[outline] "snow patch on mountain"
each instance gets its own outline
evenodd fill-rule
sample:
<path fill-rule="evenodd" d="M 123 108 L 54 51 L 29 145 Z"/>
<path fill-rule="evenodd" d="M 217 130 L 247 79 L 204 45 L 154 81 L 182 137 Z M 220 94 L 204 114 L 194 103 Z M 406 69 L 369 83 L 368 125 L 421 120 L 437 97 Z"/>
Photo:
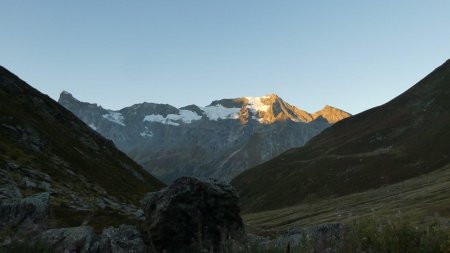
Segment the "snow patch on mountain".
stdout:
<path fill-rule="evenodd" d="M 209 119 L 212 120 L 216 121 L 220 119 L 239 119 L 239 115 L 241 108 L 228 108 L 221 106 L 223 105 L 217 104 L 219 105 L 203 107 L 201 108 Z"/>
<path fill-rule="evenodd" d="M 93 129 L 93 130 L 97 130 L 97 127 L 93 124 L 89 124 L 89 127 Z"/>
<path fill-rule="evenodd" d="M 148 115 L 144 117 L 143 122 L 149 121 L 150 122 L 159 122 L 159 123 L 171 125 L 178 126 L 181 124 L 176 121 L 180 121 L 184 123 L 189 124 L 196 120 L 200 120 L 203 116 L 196 114 L 198 113 L 188 110 L 179 110 L 179 114 L 168 114 L 165 118 L 161 115 L 157 114 Z"/>
<path fill-rule="evenodd" d="M 197 114 L 198 113 L 189 110 L 185 110 L 181 109 L 180 111 L 179 109 L 179 115 L 171 114 L 168 115 L 168 117 L 170 116 L 174 120 L 180 120 L 185 123 L 190 123 L 193 121 L 202 119 L 202 116 Z"/>
<path fill-rule="evenodd" d="M 112 122 L 119 124 L 123 126 L 125 126 L 124 122 L 124 118 L 122 114 L 118 112 L 116 112 L 110 111 L 109 113 L 105 114 L 102 115 L 102 117 Z"/>
<path fill-rule="evenodd" d="M 181 121 L 182 123 L 189 124 L 194 121 L 202 119 L 203 117 L 195 112 L 188 110 L 181 109 L 178 114 L 169 114 L 165 117 L 159 114 L 154 114 L 148 115 L 144 117 L 143 122 L 157 122 L 163 124 L 171 125 L 175 126 L 179 126 Z M 199 107 L 203 112 L 209 120 L 216 121 L 220 119 L 239 119 L 239 115 L 241 108 L 227 108 L 219 104 L 214 106 Z"/>
<path fill-rule="evenodd" d="M 156 114 L 151 114 L 153 115 L 148 115 L 144 117 L 143 122 L 147 122 L 145 121 L 152 122 L 156 122 L 169 125 L 177 126 L 181 125 L 179 123 L 175 122 L 169 118 L 167 117 L 163 117 L 162 115 Z M 168 116 L 171 115 L 170 113 Z"/>
<path fill-rule="evenodd" d="M 247 108 L 251 110 L 256 113 L 257 112 L 266 112 L 269 110 L 270 106 L 270 105 L 265 104 L 262 100 L 271 98 L 268 96 L 263 96 L 261 97 L 246 97 L 244 98 L 248 100 Z"/>
<path fill-rule="evenodd" d="M 165 117 L 159 114 L 154 114 L 148 115 L 144 117 L 143 122 L 158 122 L 158 123 L 176 126 L 180 126 L 180 121 L 186 124 L 190 124 L 194 121 L 202 119 L 202 115 L 198 115 L 196 112 L 189 110 L 181 109 L 178 114 L 169 114 Z M 199 107 L 199 109 L 203 112 L 207 119 L 214 121 L 230 119 L 239 119 L 241 110 L 241 108 L 233 107 L 231 108 L 225 107 L 221 104 Z M 257 112 L 267 112 L 271 106 L 264 103 L 263 100 L 269 98 L 267 95 L 262 97 L 245 97 L 248 101 L 246 107 L 257 115 Z M 261 119 L 255 116 L 251 117 L 261 123 L 262 123 Z"/>

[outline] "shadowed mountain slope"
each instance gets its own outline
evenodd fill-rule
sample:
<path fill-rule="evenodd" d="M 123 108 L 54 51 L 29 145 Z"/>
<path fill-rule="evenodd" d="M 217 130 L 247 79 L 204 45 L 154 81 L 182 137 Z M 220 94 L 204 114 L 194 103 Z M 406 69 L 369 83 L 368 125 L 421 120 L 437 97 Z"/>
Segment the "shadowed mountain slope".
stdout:
<path fill-rule="evenodd" d="M 104 138 L 90 128 L 70 112 L 47 96 L 41 93 L 4 68 L 0 66 L 0 186 L 19 190 L 18 195 L 26 196 L 39 192 L 47 192 L 51 194 L 50 204 L 53 222 L 69 222 L 61 225 L 80 225 L 87 216 L 92 217 L 93 222 L 102 222 L 95 216 L 100 212 L 104 212 L 106 218 L 113 221 L 112 214 L 119 214 L 125 216 L 132 216 L 140 199 L 146 192 L 159 190 L 164 185 L 145 171 L 137 164 L 116 148 L 112 142 Z"/>
<path fill-rule="evenodd" d="M 243 173 L 231 182 L 239 191 L 243 208 L 245 212 L 275 209 L 309 201 L 340 196 L 395 183 L 410 178 L 441 168 L 450 162 L 450 62 L 449 60 L 418 83 L 402 94 L 384 105 L 374 108 L 337 123 L 309 141 L 304 147 L 290 150 L 275 158 Z"/>

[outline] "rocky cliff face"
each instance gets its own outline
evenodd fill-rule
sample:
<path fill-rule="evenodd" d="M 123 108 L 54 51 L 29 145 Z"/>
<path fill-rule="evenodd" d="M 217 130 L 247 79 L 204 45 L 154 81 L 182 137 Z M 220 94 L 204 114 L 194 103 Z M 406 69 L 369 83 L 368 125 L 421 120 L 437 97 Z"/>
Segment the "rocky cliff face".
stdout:
<path fill-rule="evenodd" d="M 107 138 L 113 140 L 117 147 L 126 153 L 150 172 L 166 182 L 170 182 L 181 176 L 195 176 L 205 178 L 213 177 L 227 182 L 243 171 L 270 159 L 291 148 L 302 146 L 310 139 L 335 122 L 351 116 L 347 113 L 328 106 L 316 113 L 310 114 L 287 103 L 275 94 L 259 97 L 246 97 L 213 101 L 210 105 L 203 107 L 192 105 L 180 108 L 176 108 L 170 105 L 147 103 L 138 104 L 115 111 L 105 109 L 95 104 L 80 102 L 69 93 L 63 91 L 58 102 L 71 111 L 91 127 Z"/>

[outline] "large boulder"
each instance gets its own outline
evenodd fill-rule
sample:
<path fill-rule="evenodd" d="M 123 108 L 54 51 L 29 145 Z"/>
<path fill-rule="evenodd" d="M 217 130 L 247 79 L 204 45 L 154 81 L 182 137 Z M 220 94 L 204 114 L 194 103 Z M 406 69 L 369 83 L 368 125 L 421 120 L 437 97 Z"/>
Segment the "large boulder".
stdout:
<path fill-rule="evenodd" d="M 196 178 L 184 177 L 177 180 L 170 186 L 158 192 L 150 193 L 143 199 L 143 207 L 146 219 L 145 228 L 151 241 L 158 252 L 181 252 L 222 252 L 224 245 L 242 245 L 246 239 L 243 221 L 239 213 L 238 199 L 237 194 L 232 186 L 215 181 L 202 181 Z"/>

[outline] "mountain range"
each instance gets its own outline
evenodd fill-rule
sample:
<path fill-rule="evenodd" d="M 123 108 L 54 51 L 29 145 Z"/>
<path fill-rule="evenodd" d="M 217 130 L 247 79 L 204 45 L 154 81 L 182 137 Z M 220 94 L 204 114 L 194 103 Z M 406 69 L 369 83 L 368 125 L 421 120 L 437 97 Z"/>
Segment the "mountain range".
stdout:
<path fill-rule="evenodd" d="M 328 106 L 315 113 L 311 114 L 288 103 L 275 94 L 259 97 L 247 97 L 217 100 L 204 107 L 191 105 L 179 108 L 166 104 L 145 103 L 137 104 L 116 111 L 105 109 L 98 105 L 79 101 L 69 93 L 64 91 L 60 96 L 58 102 L 76 115 L 88 125 L 105 137 L 112 140 L 118 148 L 127 154 L 151 173 L 168 184 L 180 176 L 194 176 L 202 178 L 212 178 L 228 181 L 245 170 L 268 160 L 291 148 L 303 146 L 310 139 L 333 124 L 351 115 L 344 111 Z"/>
<path fill-rule="evenodd" d="M 303 147 L 292 149 L 269 161 L 244 172 L 235 178 L 231 183 L 239 190 L 243 211 L 248 212 L 270 210 L 342 196 L 379 188 L 432 172 L 441 170 L 450 164 L 450 59 L 407 91 L 385 104 L 340 121 L 313 138 Z M 450 196 L 448 192 L 438 193 L 442 201 Z M 367 199 L 364 203 L 368 203 L 373 200 Z"/>

